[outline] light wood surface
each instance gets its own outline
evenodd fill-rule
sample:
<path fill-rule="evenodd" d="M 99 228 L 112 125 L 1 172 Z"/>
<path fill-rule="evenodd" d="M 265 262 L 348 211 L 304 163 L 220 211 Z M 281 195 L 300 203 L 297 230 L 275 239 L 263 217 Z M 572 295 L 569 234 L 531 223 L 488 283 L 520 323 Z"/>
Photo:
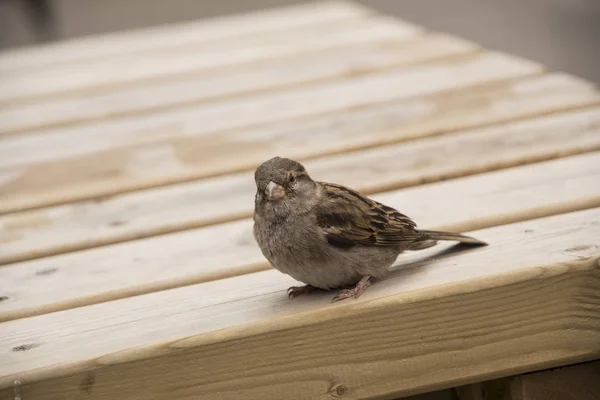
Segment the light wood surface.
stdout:
<path fill-rule="evenodd" d="M 352 3 L 331 1 L 83 39 L 0 54 L 0 399 L 44 400 L 273 399 L 391 399 L 454 387 L 477 389 L 473 384 L 600 358 L 600 93 L 596 86 L 575 77 L 549 71 L 537 63 L 481 48 L 477 44 L 382 15 Z M 470 248 L 443 243 L 428 250 L 401 255 L 391 278 L 375 283 L 362 297 L 331 305 L 332 291 L 289 300 L 285 289 L 297 282 L 269 267 L 251 235 L 256 165 L 276 155 L 300 159 L 315 179 L 348 185 L 411 216 L 421 228 L 466 232 L 490 243 L 488 247 Z"/>
<path fill-rule="evenodd" d="M 237 151 L 228 153 L 226 157 L 216 151 L 220 146 L 217 141 L 214 149 L 201 139 L 195 146 L 192 140 L 184 140 L 175 145 L 159 143 L 74 158 L 67 160 L 48 162 L 22 168 L 13 167 L 0 170 L 0 180 L 5 181 L 0 187 L 0 213 L 8 212 L 108 195 L 187 180 L 215 172 L 225 165 L 245 163 L 245 159 L 259 157 L 262 150 L 268 150 L 270 155 L 277 154 L 298 158 L 295 153 L 306 148 L 295 143 L 312 143 L 315 148 L 319 144 L 306 136 L 295 135 L 284 142 L 247 137 L 247 142 L 237 142 Z M 352 169 L 356 170 L 380 157 L 394 158 L 388 168 L 397 168 L 404 159 L 397 159 L 398 152 L 410 148 L 428 150 L 450 142 L 461 143 L 457 148 L 468 145 L 479 146 L 484 139 L 499 135 L 499 129 L 509 138 L 516 132 L 531 132 L 519 136 L 515 143 L 508 139 L 495 138 L 492 143 L 505 142 L 497 149 L 501 152 L 512 152 L 511 159 L 504 166 L 556 156 L 594 150 L 598 144 L 598 122 L 600 115 L 598 107 L 585 110 L 549 116 L 513 124 L 501 128 L 487 128 L 483 131 L 465 133 L 461 140 L 457 134 L 449 138 L 445 135 L 437 140 L 426 140 L 365 150 L 365 157 L 359 157 L 360 164 L 353 164 Z M 338 176 L 320 175 L 332 180 L 347 179 L 347 170 L 342 165 L 348 162 L 348 155 L 339 155 L 312 162 L 324 169 L 342 171 L 345 178 Z M 542 137 L 544 142 L 534 147 L 535 156 L 528 156 L 525 150 Z M 393 182 L 370 184 L 369 190 L 380 189 Z M 436 154 L 425 154 L 425 163 L 432 163 Z M 475 163 L 484 169 L 485 160 L 481 160 Z M 255 168 L 260 161 L 256 160 L 249 168 Z M 521 148 L 523 152 L 513 150 L 515 146 Z M 363 170 L 356 172 L 361 176 L 365 175 Z"/>
<path fill-rule="evenodd" d="M 279 57 L 264 63 L 255 63 L 248 65 L 235 65 L 204 72 L 188 59 L 185 64 L 191 73 L 179 72 L 169 79 L 147 79 L 139 73 L 139 68 L 129 65 L 133 75 L 131 84 L 120 84 L 109 90 L 80 90 L 61 97 L 55 96 L 24 104 L 12 101 L 10 106 L 0 106 L 0 134 L 26 130 L 46 128 L 139 113 L 146 113 L 166 108 L 172 109 L 178 106 L 215 100 L 225 100 L 229 97 L 253 94 L 263 91 L 276 90 L 308 83 L 312 84 L 371 73 L 408 64 L 471 53 L 476 50 L 476 46 L 468 42 L 440 34 L 423 35 L 410 38 L 391 30 L 387 37 L 373 36 L 373 30 L 367 30 L 368 35 L 353 28 L 343 38 L 358 36 L 366 44 L 361 43 L 287 57 Z M 215 60 L 210 55 L 185 52 L 181 57 Z M 65 79 L 54 78 L 50 81 L 63 88 Z M 155 64 L 145 61 L 149 73 L 155 73 Z M 30 83 L 37 91 L 48 86 Z M 183 62 L 174 57 L 169 57 L 168 63 Z M 119 73 L 120 79 L 124 79 L 123 68 L 115 68 Z M 83 79 L 82 82 L 99 82 L 97 78 L 92 81 Z M 113 82 L 113 78 L 107 75 L 106 80 Z M 373 25 L 379 27 L 378 21 L 372 21 Z"/>
<path fill-rule="evenodd" d="M 272 93 L 264 93 L 232 99 L 228 101 L 194 105 L 156 112 L 146 115 L 133 116 L 73 127 L 63 127 L 25 135 L 10 136 L 0 140 L 0 167 L 38 165 L 43 162 L 62 161 L 68 157 L 89 157 L 92 153 L 111 154 L 108 149 L 115 149 L 113 158 L 118 161 L 118 152 L 130 150 L 134 145 L 157 144 L 171 145 L 174 139 L 201 140 L 205 146 L 216 151 L 223 140 L 219 140 L 223 133 L 236 136 L 233 145 L 241 141 L 245 146 L 262 144 L 273 137 L 276 126 L 270 124 L 281 123 L 279 129 L 329 113 L 343 112 L 396 100 L 428 95 L 443 91 L 466 88 L 474 85 L 530 75 L 540 71 L 540 66 L 499 54 L 475 54 L 452 60 L 440 60 L 421 66 L 415 65 L 356 76 L 354 78 L 302 86 Z M 254 134 L 237 135 L 225 131 L 236 129 L 245 133 L 249 128 L 253 128 Z M 427 111 L 427 106 L 421 105 L 422 113 Z"/>
<path fill-rule="evenodd" d="M 363 181 L 370 168 L 377 164 L 378 180 L 364 182 L 362 189 L 370 192 L 396 186 L 399 172 L 405 168 L 430 166 L 444 174 L 446 167 L 438 163 L 447 159 L 446 154 L 460 151 L 466 155 L 451 161 L 460 165 L 453 173 L 443 175 L 448 177 L 477 172 L 597 149 L 600 144 L 600 108 L 590 108 L 584 110 L 550 115 L 535 119 L 425 140 L 397 144 L 311 160 L 306 164 L 324 180 L 336 181 L 343 184 L 350 178 Z M 269 151 L 269 157 L 276 154 L 295 158 L 301 143 L 311 143 L 315 147 L 319 146 L 318 136 L 312 140 L 307 136 L 295 135 L 284 141 L 272 141 L 256 138 L 247 137 L 247 142 L 239 142 L 236 153 L 231 152 L 225 157 L 215 149 L 205 149 L 206 143 L 200 140 L 197 147 L 185 140 L 178 146 L 151 144 L 130 149 L 54 162 L 43 163 L 25 168 L 6 168 L 4 176 L 0 173 L 0 213 L 108 195 L 185 180 L 247 158 L 259 157 L 263 149 Z M 500 159 L 481 158 L 477 150 L 493 144 L 494 151 Z M 413 180 L 412 184 L 419 184 L 421 180 Z M 263 161 L 256 161 L 251 168 Z"/>
<path fill-rule="evenodd" d="M 200 394 L 205 398 L 279 399 L 282 393 L 300 393 L 308 398 L 325 399 L 342 384 L 347 388 L 343 397 L 353 399 L 394 394 L 405 395 L 495 377 L 501 374 L 513 374 L 600 357 L 600 303 L 596 294 L 600 280 L 600 248 L 594 239 L 600 237 L 600 208 L 475 232 L 471 233 L 492 244 L 487 247 L 445 256 L 425 251 L 426 261 L 413 264 L 371 287 L 360 299 L 331 305 L 331 294 L 317 294 L 290 301 L 284 291 L 293 279 L 272 270 L 0 324 L 0 350 L 6 362 L 0 366 L 1 395 L 11 393 L 14 380 L 20 378 L 27 395 L 40 400 L 82 395 L 79 391 L 83 383 L 93 381 L 87 396 L 92 399 L 133 398 L 157 399 L 167 397 L 190 399 Z M 26 344 L 30 350 L 13 351 Z"/>
<path fill-rule="evenodd" d="M 114 58 L 106 58 L 99 62 L 64 66 L 45 69 L 34 74 L 22 75 L 0 75 L 0 104 L 49 96 L 54 96 L 82 90 L 101 90 L 142 80 L 150 80 L 205 70 L 227 67 L 233 65 L 243 66 L 243 63 L 268 60 L 272 58 L 300 54 L 308 51 L 323 50 L 340 46 L 411 37 L 418 32 L 414 29 L 408 28 L 392 17 L 377 17 L 365 19 L 336 22 L 285 30 L 276 34 L 269 32 L 261 35 L 243 36 L 225 41 L 218 41 L 203 43 L 197 46 L 186 46 L 179 49 L 171 49 L 167 52 L 155 52 L 136 54 Z"/>
<path fill-rule="evenodd" d="M 0 53 L 0 70 L 3 74 L 8 72 L 28 74 L 37 70 L 44 70 L 54 65 L 94 61 L 130 55 L 139 52 L 175 49 L 195 44 L 251 35 L 268 33 L 275 34 L 282 30 L 317 24 L 326 24 L 349 19 L 358 19 L 374 12 L 356 3 L 334 0 L 270 9 L 191 22 L 95 36 L 70 40 L 29 48 L 10 50 Z M 402 21 L 402 24 L 408 27 L 410 23 Z"/>
<path fill-rule="evenodd" d="M 99 201 L 77 203 L 37 210 L 0 216 L 0 243 L 4 243 L 0 263 L 126 240 L 250 216 L 254 186 L 250 172 L 125 194 Z M 327 118 L 279 131 L 273 140 L 283 140 L 285 144 L 295 137 L 294 148 L 311 147 L 338 149 L 342 146 L 391 142 L 415 137 L 440 134 L 443 129 L 450 131 L 468 127 L 500 122 L 505 119 L 550 112 L 559 107 L 575 106 L 598 100 L 598 95 L 590 87 L 563 75 L 549 75 L 493 86 L 488 90 L 459 92 L 445 100 L 433 98 L 426 100 L 436 112 L 431 116 L 425 115 L 418 117 L 416 111 L 423 100 L 394 104 L 372 110 L 359 111 L 343 116 L 344 120 L 335 123 Z M 406 174 L 417 174 L 420 178 L 430 181 L 437 179 L 438 173 L 417 160 L 418 154 L 413 154 L 414 163 L 408 162 L 402 167 Z M 415 117 L 412 122 L 398 112 L 399 107 L 406 108 L 411 115 L 415 109 Z M 371 174 L 366 181 L 377 181 L 381 172 L 368 168 L 364 171 Z M 391 173 L 401 179 L 395 186 L 406 186 L 406 176 L 392 169 Z M 356 188 L 362 188 L 363 179 L 345 181 Z M 441 159 L 446 154 L 444 141 L 440 147 Z M 299 138 L 312 139 L 303 144 Z M 237 157 L 224 161 L 239 162 Z M 58 233 L 50 235 L 48 229 Z M 500 128 L 496 133 L 504 135 Z"/>
<path fill-rule="evenodd" d="M 0 307 L 0 321 L 19 318 L 124 297 L 257 271 L 269 268 L 252 237 L 252 221 L 248 219 L 142 240 L 138 240 L 95 249 L 9 265 L 0 268 L 1 293 L 13 299 Z M 600 207 L 600 187 L 595 183 L 600 181 L 600 152 L 574 157 L 455 180 L 377 195 L 373 197 L 411 216 L 424 229 L 470 230 L 593 207 Z M 63 231 L 81 237 L 86 235 L 65 225 Z M 182 218 L 190 214 L 175 206 Z M 35 227 L 36 218 L 32 216 L 30 223 Z M 251 206 L 251 195 L 247 203 L 244 207 Z M 161 214 L 152 214 L 160 221 Z"/>

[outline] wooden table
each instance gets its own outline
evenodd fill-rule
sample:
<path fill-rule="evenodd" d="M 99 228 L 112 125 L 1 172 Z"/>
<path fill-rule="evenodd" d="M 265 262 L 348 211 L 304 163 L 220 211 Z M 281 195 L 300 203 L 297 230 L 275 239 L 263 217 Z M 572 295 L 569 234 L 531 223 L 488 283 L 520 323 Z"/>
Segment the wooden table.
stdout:
<path fill-rule="evenodd" d="M 0 54 L 0 398 L 30 400 L 69 399 L 332 399 L 395 398 L 600 358 L 600 93 L 589 83 L 526 60 L 482 48 L 473 43 L 379 14 L 351 3 L 332 0 L 175 26 L 80 39 Z M 269 267 L 252 238 L 253 169 L 275 154 L 302 160 L 314 178 L 350 185 L 413 217 L 421 228 L 466 231 L 490 243 L 488 247 L 456 252 L 453 242 L 400 257 L 393 276 L 372 286 L 360 299 L 331 304 L 332 292 L 289 300 L 285 290 L 296 281 Z"/>

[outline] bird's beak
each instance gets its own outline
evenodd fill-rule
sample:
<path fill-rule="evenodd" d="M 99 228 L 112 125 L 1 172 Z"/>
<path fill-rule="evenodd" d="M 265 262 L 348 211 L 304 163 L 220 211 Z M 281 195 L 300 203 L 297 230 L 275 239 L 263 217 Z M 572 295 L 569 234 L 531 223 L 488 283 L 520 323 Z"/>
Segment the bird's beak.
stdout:
<path fill-rule="evenodd" d="M 269 201 L 277 200 L 278 199 L 282 198 L 285 194 L 285 189 L 280 185 L 272 181 L 270 181 L 267 186 L 265 190 Z"/>

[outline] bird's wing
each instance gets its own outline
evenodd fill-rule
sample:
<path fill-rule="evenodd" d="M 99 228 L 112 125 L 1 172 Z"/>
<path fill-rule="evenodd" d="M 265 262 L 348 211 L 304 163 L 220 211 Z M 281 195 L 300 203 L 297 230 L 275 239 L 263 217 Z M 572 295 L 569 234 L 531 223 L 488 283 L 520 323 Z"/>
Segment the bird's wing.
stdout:
<path fill-rule="evenodd" d="M 423 239 L 425 239 L 425 235 L 416 229 L 416 224 L 407 216 L 390 207 L 386 206 L 344 186 L 326 183 L 318 183 L 321 187 L 321 199 L 315 208 L 317 223 L 330 245 L 341 248 L 349 248 L 357 246 L 397 246 Z"/>

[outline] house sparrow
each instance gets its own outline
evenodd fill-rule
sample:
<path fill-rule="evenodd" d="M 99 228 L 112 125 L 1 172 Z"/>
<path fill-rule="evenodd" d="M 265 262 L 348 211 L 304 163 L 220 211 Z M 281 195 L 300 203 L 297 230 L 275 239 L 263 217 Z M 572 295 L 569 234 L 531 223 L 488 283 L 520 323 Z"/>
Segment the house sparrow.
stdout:
<path fill-rule="evenodd" d="M 273 267 L 307 285 L 289 287 L 288 296 L 293 297 L 320 289 L 328 290 L 345 287 L 332 300 L 338 301 L 352 297 L 358 298 L 368 287 L 372 279 L 378 279 L 385 276 L 399 254 L 406 250 L 421 250 L 435 245 L 438 240 L 451 240 L 477 245 L 487 244 L 475 238 L 455 233 L 419 230 L 411 219 L 395 210 L 342 185 L 313 181 L 301 163 L 285 158 L 275 157 L 260 165 L 255 172 L 256 192 L 255 199 L 253 235 L 263 254 Z"/>

